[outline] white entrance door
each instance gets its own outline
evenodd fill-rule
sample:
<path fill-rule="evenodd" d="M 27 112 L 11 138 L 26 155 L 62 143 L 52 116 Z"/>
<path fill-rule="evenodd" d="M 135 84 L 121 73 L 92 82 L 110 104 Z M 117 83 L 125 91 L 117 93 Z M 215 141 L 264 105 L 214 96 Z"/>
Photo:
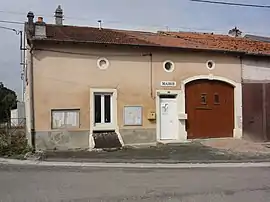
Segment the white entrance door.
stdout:
<path fill-rule="evenodd" d="M 177 103 L 176 98 L 160 98 L 160 124 L 161 140 L 172 140 L 177 139 L 178 127 L 177 107 Z"/>

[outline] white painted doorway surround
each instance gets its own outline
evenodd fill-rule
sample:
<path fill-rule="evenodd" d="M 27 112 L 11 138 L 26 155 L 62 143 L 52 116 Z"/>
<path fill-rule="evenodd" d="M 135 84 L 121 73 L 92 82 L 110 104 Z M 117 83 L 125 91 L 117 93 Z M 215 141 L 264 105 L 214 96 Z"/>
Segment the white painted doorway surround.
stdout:
<path fill-rule="evenodd" d="M 177 101 L 176 96 L 173 96 L 169 97 L 160 97 L 160 139 L 163 140 L 176 140 L 178 135 L 178 120 L 177 111 L 178 113 L 177 106 Z"/>

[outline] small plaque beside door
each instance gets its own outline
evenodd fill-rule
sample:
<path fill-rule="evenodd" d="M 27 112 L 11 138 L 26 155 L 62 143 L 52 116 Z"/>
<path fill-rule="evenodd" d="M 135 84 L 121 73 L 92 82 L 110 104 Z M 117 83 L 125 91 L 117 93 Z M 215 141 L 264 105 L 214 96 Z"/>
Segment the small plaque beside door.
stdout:
<path fill-rule="evenodd" d="M 140 106 L 125 106 L 124 109 L 124 125 L 127 126 L 141 126 L 142 124 L 142 107 Z"/>

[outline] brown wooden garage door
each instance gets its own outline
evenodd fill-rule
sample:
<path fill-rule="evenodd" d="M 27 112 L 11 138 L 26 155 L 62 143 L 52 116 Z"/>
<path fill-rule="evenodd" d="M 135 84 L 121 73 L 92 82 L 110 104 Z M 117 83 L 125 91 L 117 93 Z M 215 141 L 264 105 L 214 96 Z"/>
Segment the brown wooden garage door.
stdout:
<path fill-rule="evenodd" d="M 210 138 L 231 137 L 233 136 L 234 120 L 234 87 L 224 82 L 213 80 L 197 80 L 189 83 L 185 85 L 186 101 L 186 112 L 188 116 L 188 119 L 186 124 L 188 136 L 189 139 L 202 138 Z"/>

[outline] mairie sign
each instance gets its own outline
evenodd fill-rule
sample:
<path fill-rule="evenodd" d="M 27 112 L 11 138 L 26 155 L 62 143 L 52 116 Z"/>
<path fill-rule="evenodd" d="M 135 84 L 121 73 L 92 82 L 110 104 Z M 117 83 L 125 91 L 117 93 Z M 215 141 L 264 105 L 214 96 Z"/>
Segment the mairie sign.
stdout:
<path fill-rule="evenodd" d="M 161 81 L 161 86 L 171 87 L 176 86 L 176 82 L 174 81 Z"/>

